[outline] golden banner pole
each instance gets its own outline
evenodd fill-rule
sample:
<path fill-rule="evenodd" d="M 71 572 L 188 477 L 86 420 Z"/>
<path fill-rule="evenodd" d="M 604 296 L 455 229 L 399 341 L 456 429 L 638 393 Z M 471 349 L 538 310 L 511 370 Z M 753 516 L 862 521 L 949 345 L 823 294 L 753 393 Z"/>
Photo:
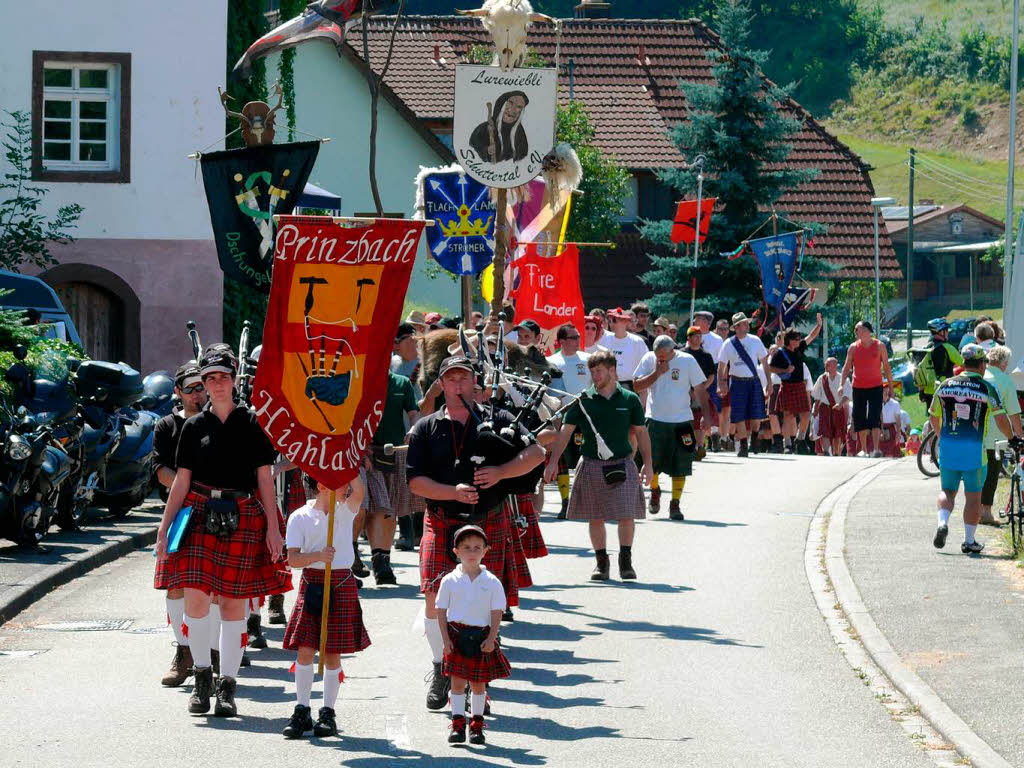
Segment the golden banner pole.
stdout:
<path fill-rule="evenodd" d="M 328 623 L 331 593 L 331 563 L 326 563 L 324 570 L 324 587 L 322 607 L 319 651 L 318 674 L 323 677 L 325 666 L 325 656 L 327 640 Z M 327 547 L 333 547 L 333 527 L 335 515 L 336 491 L 332 489 L 329 496 Z"/>

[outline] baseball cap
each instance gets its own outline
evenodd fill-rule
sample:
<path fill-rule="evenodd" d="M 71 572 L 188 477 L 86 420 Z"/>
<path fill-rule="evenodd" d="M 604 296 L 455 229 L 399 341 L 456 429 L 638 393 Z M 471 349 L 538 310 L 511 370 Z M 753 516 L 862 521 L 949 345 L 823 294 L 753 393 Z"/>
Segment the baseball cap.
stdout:
<path fill-rule="evenodd" d="M 442 363 L 439 372 L 439 378 L 447 372 L 454 369 L 462 369 L 472 374 L 474 370 L 473 366 L 470 360 L 464 356 L 459 355 L 446 358 Z"/>
<path fill-rule="evenodd" d="M 436 324 L 440 323 L 442 319 L 442 315 L 437 312 L 429 312 L 424 315 L 424 320 L 425 324 L 429 325 Z"/>
<path fill-rule="evenodd" d="M 710 322 L 714 322 L 714 314 L 710 311 L 702 310 L 694 313 L 694 317 L 704 317 Z"/>
<path fill-rule="evenodd" d="M 541 331 L 539 324 L 532 320 L 528 319 L 518 322 L 513 328 L 517 330 L 521 328 L 531 331 L 534 335 L 539 335 Z"/>
<path fill-rule="evenodd" d="M 688 337 L 694 334 L 702 335 L 702 331 L 698 327 L 694 326 L 690 326 L 687 330 L 687 337 Z"/>
<path fill-rule="evenodd" d="M 971 361 L 984 360 L 986 357 L 986 350 L 980 345 L 973 343 L 969 343 L 960 350 L 962 356 L 965 361 Z"/>
<path fill-rule="evenodd" d="M 486 534 L 482 528 L 475 525 L 469 524 L 461 527 L 454 533 L 453 540 L 453 546 L 458 546 L 460 540 L 467 535 L 474 534 L 481 537 L 486 544 L 488 540 Z"/>
<path fill-rule="evenodd" d="M 609 317 L 615 317 L 629 320 L 630 316 L 629 312 L 621 307 L 617 307 L 609 310 L 605 313 Z"/>
<path fill-rule="evenodd" d="M 176 386 L 181 387 L 193 385 L 201 382 L 201 375 L 199 365 L 193 360 L 189 360 L 178 368 L 175 373 L 174 380 Z"/>
<path fill-rule="evenodd" d="M 229 347 L 225 343 L 209 345 L 199 361 L 200 375 L 204 377 L 209 374 L 220 372 L 235 375 L 237 366 L 235 359 Z"/>
<path fill-rule="evenodd" d="M 416 329 L 412 323 L 408 322 L 404 322 L 399 325 L 396 334 L 396 341 L 399 341 L 409 337 L 415 335 Z"/>

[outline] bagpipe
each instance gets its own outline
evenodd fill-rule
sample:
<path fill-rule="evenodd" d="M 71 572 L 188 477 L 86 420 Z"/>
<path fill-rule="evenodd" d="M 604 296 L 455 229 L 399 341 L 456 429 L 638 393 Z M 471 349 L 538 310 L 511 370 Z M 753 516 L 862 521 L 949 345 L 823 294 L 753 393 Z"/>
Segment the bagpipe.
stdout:
<path fill-rule="evenodd" d="M 235 400 L 251 409 L 251 400 L 252 388 L 257 360 L 251 357 L 250 340 L 250 321 L 244 321 L 238 345 L 237 370 L 235 378 Z M 186 330 L 192 349 L 194 360 L 198 363 L 203 354 L 203 345 L 195 322 L 190 320 L 186 324 Z M 223 345 L 229 349 L 229 345 Z"/>

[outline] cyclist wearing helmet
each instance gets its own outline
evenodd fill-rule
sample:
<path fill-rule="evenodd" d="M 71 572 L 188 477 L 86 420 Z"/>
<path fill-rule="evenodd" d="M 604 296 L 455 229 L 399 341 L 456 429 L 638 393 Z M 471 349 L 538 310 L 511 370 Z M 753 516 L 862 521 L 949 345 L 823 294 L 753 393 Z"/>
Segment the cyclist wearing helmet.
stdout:
<path fill-rule="evenodd" d="M 942 317 L 929 320 L 928 327 L 932 336 L 929 348 L 914 374 L 914 381 L 919 390 L 919 397 L 929 409 L 938 385 L 954 374 L 955 367 L 963 365 L 964 359 L 956 347 L 948 342 L 949 323 Z"/>

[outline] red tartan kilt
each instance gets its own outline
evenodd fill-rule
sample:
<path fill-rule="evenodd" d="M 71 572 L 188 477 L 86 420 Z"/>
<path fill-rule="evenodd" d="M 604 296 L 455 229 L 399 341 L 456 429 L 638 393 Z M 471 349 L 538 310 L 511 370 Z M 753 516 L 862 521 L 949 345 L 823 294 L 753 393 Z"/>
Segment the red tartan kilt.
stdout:
<path fill-rule="evenodd" d="M 449 677 L 454 677 L 477 683 L 488 683 L 494 680 L 508 677 L 512 674 L 510 664 L 500 648 L 500 637 L 496 643 L 495 650 L 490 653 L 481 653 L 473 658 L 467 657 L 457 651 L 457 637 L 459 629 L 467 626 L 459 623 L 448 623 L 448 630 L 454 647 L 452 651 L 444 656 L 443 663 L 443 673 Z"/>
<path fill-rule="evenodd" d="M 818 408 L 818 431 L 820 436 L 829 440 L 842 439 L 847 434 L 847 420 L 845 407 L 837 409 L 829 406 L 827 402 L 820 402 Z"/>
<path fill-rule="evenodd" d="M 895 424 L 882 424 L 879 450 L 887 457 L 902 457 L 900 433 Z"/>
<path fill-rule="evenodd" d="M 533 503 L 533 494 L 516 496 L 520 513 L 527 519 L 527 528 L 520 532 L 520 538 L 526 558 L 531 559 L 546 557 L 548 553 L 539 522 L 539 517 Z"/>
<path fill-rule="evenodd" d="M 328 616 L 328 628 L 326 653 L 351 654 L 365 649 L 371 644 L 363 619 L 361 606 L 359 601 L 356 582 L 349 569 L 332 570 L 331 579 L 333 597 Z M 296 650 L 302 647 L 319 649 L 322 606 L 317 605 L 312 613 L 304 609 L 307 583 L 324 584 L 324 569 L 306 568 L 302 574 L 298 595 L 287 626 L 282 647 L 287 650 Z"/>
<path fill-rule="evenodd" d="M 810 398 L 803 380 L 796 382 L 782 382 L 778 400 L 778 408 L 782 413 L 801 414 L 810 412 Z"/>
<path fill-rule="evenodd" d="M 205 509 L 207 497 L 191 490 L 181 506 L 192 506 L 191 531 L 177 552 L 169 554 L 166 559 L 157 563 L 154 578 L 154 587 L 160 590 L 190 588 L 230 598 L 247 598 L 286 592 L 292 589 L 291 574 L 284 561 L 273 562 L 266 547 L 266 518 L 262 505 L 255 497 L 239 501 L 239 528 L 228 538 L 219 538 L 205 531 Z M 279 525 L 284 525 L 279 515 Z"/>
<path fill-rule="evenodd" d="M 420 565 L 420 591 L 436 593 L 444 575 L 452 571 L 457 563 L 451 551 L 449 529 L 452 533 L 464 524 L 458 521 L 448 521 L 439 510 L 428 508 L 424 516 L 423 532 L 419 547 Z M 518 585 L 513 562 L 511 580 L 508 570 L 510 552 L 509 547 L 512 537 L 508 521 L 507 504 L 493 511 L 480 523 L 488 539 L 489 550 L 481 563 L 502 582 L 509 607 L 518 605 Z"/>

